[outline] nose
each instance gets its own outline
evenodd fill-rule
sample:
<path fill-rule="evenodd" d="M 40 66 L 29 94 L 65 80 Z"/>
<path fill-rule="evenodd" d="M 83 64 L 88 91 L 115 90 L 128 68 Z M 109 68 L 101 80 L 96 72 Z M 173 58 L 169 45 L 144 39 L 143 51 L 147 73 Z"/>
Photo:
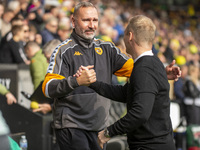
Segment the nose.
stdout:
<path fill-rule="evenodd" d="M 90 21 L 89 26 L 89 28 L 94 28 L 94 22 L 92 21 Z"/>

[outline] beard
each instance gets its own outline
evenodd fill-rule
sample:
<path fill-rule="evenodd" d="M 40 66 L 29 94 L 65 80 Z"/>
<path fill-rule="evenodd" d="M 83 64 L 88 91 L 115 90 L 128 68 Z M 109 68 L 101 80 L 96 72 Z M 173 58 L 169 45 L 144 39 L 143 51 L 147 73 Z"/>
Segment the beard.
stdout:
<path fill-rule="evenodd" d="M 85 39 L 90 40 L 94 38 L 95 36 L 95 30 L 94 29 L 82 30 L 80 28 L 76 28 L 76 30 L 75 30 L 77 34 Z M 89 32 L 91 33 L 88 33 Z"/>
<path fill-rule="evenodd" d="M 92 31 L 94 33 L 87 34 L 86 32 L 83 32 L 82 37 L 89 40 L 93 39 L 95 35 L 95 31 Z M 91 32 L 91 31 L 90 31 L 90 32 Z"/>

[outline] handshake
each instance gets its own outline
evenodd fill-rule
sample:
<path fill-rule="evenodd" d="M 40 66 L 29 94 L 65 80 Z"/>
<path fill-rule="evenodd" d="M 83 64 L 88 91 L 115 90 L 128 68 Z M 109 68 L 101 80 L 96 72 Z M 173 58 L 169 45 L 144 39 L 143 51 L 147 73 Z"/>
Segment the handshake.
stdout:
<path fill-rule="evenodd" d="M 76 75 L 75 73 L 73 76 L 74 77 L 76 77 L 77 82 L 81 87 L 81 85 L 88 86 L 92 83 L 96 82 L 96 73 L 93 68 L 95 67 L 92 65 L 88 66 L 80 66 L 78 71 L 77 69 Z M 99 145 L 103 150 L 103 146 L 108 140 L 109 142 L 110 138 L 105 136 L 105 134 L 104 136 L 105 130 L 103 130 L 99 132 L 98 135 L 98 141 Z"/>
<path fill-rule="evenodd" d="M 80 66 L 78 71 L 77 69 L 76 75 L 75 73 L 73 76 L 74 77 L 76 77 L 77 82 L 81 87 L 81 85 L 88 86 L 92 83 L 96 82 L 96 73 L 93 68 L 95 67 L 92 65 L 88 66 Z M 103 145 L 108 141 L 111 139 L 108 137 L 106 137 L 104 136 L 105 130 L 101 131 L 98 134 L 98 141 L 99 145 L 103 150 Z"/>
<path fill-rule="evenodd" d="M 96 82 L 96 73 L 93 68 L 94 68 L 94 65 L 89 65 L 91 66 L 80 66 L 78 71 L 77 69 L 76 75 L 75 73 L 73 76 L 74 77 L 76 77 L 77 82 L 79 85 L 80 86 L 88 86 L 92 83 Z"/>

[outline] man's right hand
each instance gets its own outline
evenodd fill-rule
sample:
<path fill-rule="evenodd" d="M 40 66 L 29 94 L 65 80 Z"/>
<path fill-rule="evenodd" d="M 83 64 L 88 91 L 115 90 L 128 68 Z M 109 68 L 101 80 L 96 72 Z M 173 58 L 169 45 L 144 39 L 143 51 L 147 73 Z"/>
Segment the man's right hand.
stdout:
<path fill-rule="evenodd" d="M 96 82 L 96 71 L 95 73 L 94 69 L 91 69 L 95 66 L 91 65 L 93 66 L 88 66 L 84 67 L 84 66 L 79 67 L 79 69 L 75 75 L 73 76 L 76 77 L 77 82 L 80 86 L 85 85 L 83 86 L 88 86 L 92 83 Z"/>
<path fill-rule="evenodd" d="M 6 97 L 8 106 L 9 105 L 10 105 L 14 103 L 17 103 L 17 101 L 13 94 L 9 92 L 5 95 Z"/>

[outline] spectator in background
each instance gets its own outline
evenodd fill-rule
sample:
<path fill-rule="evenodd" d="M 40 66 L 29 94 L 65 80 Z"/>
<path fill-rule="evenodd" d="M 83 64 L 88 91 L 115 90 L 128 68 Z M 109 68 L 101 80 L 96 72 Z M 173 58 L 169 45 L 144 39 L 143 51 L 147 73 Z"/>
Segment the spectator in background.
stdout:
<path fill-rule="evenodd" d="M 4 6 L 0 1 L 0 40 L 1 42 L 2 34 L 2 23 L 3 19 L 2 21 L 2 16 L 4 12 Z"/>
<path fill-rule="evenodd" d="M 23 25 L 16 25 L 12 27 L 12 32 L 13 38 L 2 47 L 1 52 L 0 60 L 2 63 L 17 64 L 23 63 L 28 65 L 30 62 L 26 57 L 25 53 L 24 52 L 23 39 L 24 41 L 24 32 Z"/>
<path fill-rule="evenodd" d="M 42 16 L 43 14 L 43 10 L 41 2 L 41 0 L 31 0 L 29 5 L 27 9 L 27 18 L 26 18 L 29 24 L 30 24 L 34 25 L 37 30 L 37 33 L 40 33 L 41 31 L 42 26 L 43 22 Z"/>
<path fill-rule="evenodd" d="M 29 27 L 29 41 L 35 41 L 41 48 L 42 46 L 42 38 L 41 34 L 37 33 L 37 30 L 34 25 L 30 24 Z"/>
<path fill-rule="evenodd" d="M 15 16 L 13 19 L 12 17 L 11 24 L 11 28 L 16 25 L 23 25 L 24 23 L 24 18 L 20 15 Z M 3 45 L 4 45 L 13 38 L 13 35 L 11 30 L 10 30 L 5 34 L 6 35 L 2 37 L 1 41 L 1 45 L 0 46 L 3 47 Z"/>
<path fill-rule="evenodd" d="M 65 21 L 67 22 L 60 22 L 58 26 L 58 32 L 59 38 L 61 41 L 65 41 L 66 39 L 70 37 L 72 30 L 70 23 L 70 21 Z"/>
<path fill-rule="evenodd" d="M 192 62 L 195 66 L 199 66 L 200 68 L 200 57 L 199 56 L 200 52 L 198 52 L 198 48 L 194 45 L 193 44 L 189 46 L 189 49 L 192 56 L 191 55 L 192 61 Z M 192 49 L 195 49 L 193 52 Z"/>
<path fill-rule="evenodd" d="M 185 112 L 187 123 L 187 125 L 196 124 L 196 125 L 200 125 L 200 88 L 199 71 L 199 66 L 193 65 L 195 64 L 190 64 L 188 70 L 188 77 L 186 81 L 185 82 L 183 89 L 185 97 L 184 96 Z"/>
<path fill-rule="evenodd" d="M 18 14 L 20 10 L 20 4 L 19 0 L 11 0 L 13 1 L 9 1 L 7 6 L 10 11 L 11 9 L 14 13 L 14 16 Z"/>
<path fill-rule="evenodd" d="M 113 37 L 117 34 L 116 33 L 112 28 L 113 27 L 111 27 L 106 23 L 102 22 L 99 26 L 98 31 L 98 35 L 96 37 L 105 41 L 113 42 L 111 41 L 113 41 Z"/>
<path fill-rule="evenodd" d="M 7 91 L 6 87 L 1 84 L 0 85 L 0 94 L 5 96 L 7 101 L 7 104 L 10 105 L 14 103 L 17 103 L 17 101 L 13 94 L 8 90 Z"/>
<path fill-rule="evenodd" d="M 117 42 L 121 36 L 122 37 L 123 37 L 124 31 L 124 27 L 122 25 L 122 21 L 120 17 L 117 18 L 118 14 L 117 13 L 117 4 L 114 0 L 112 4 L 111 4 L 112 6 L 107 8 L 107 9 L 104 10 L 103 15 L 105 17 L 105 21 L 108 25 L 109 26 L 111 27 L 114 32 L 115 30 L 115 35 L 113 35 L 113 42 Z"/>
<path fill-rule="evenodd" d="M 0 1 L 0 19 L 2 19 L 2 16 L 4 12 L 4 6 Z"/>
<path fill-rule="evenodd" d="M 29 4 L 27 0 L 20 0 L 20 10 L 18 14 L 22 15 L 25 19 L 26 18 L 28 14 L 27 9 Z"/>
<path fill-rule="evenodd" d="M 185 116 L 185 112 L 184 101 L 185 95 L 183 91 L 183 89 L 186 79 L 188 75 L 188 66 L 185 64 L 181 65 L 180 67 L 182 74 L 181 72 L 181 76 L 178 81 L 174 82 L 174 94 L 177 101 L 179 102 L 181 111 L 181 116 Z"/>
<path fill-rule="evenodd" d="M 46 43 L 42 49 L 42 50 L 40 49 L 39 45 L 35 42 L 28 42 L 25 47 L 25 49 L 27 56 L 31 59 L 30 70 L 32 79 L 34 86 L 34 91 L 38 86 L 44 79 L 47 69 L 50 57 L 52 53 L 56 46 L 57 46 L 61 43 L 59 40 L 55 39 Z M 51 104 L 47 103 L 39 103 L 39 108 L 35 109 L 33 109 L 33 112 L 41 112 L 44 114 L 51 112 L 52 108 Z M 40 52 L 43 51 L 44 55 Z"/>
<path fill-rule="evenodd" d="M 23 39 L 24 44 L 22 45 L 25 45 L 29 40 L 30 33 L 29 35 L 30 31 L 29 33 L 29 25 L 28 24 L 24 24 L 23 26 L 24 34 L 24 41 Z"/>
<path fill-rule="evenodd" d="M 158 52 L 160 53 L 157 53 L 157 55 L 160 60 L 163 64 L 165 66 L 169 65 L 168 64 L 166 58 L 162 52 Z M 162 49 L 162 48 L 163 47 L 159 48 Z"/>
<path fill-rule="evenodd" d="M 35 36 L 35 42 L 39 44 L 37 45 L 41 45 L 39 46 L 42 47 L 42 38 L 41 34 L 37 33 Z"/>
<path fill-rule="evenodd" d="M 44 45 L 42 51 L 43 49 L 44 56 L 46 57 L 48 64 L 50 62 L 50 58 L 55 48 L 60 44 L 61 44 L 61 41 L 57 39 L 54 39 L 48 42 Z"/>
<path fill-rule="evenodd" d="M 15 16 L 13 11 L 11 10 L 6 10 L 3 15 L 2 18 L 2 24 L 1 29 L 2 39 L 6 34 L 7 33 L 10 31 L 11 31 L 12 25 L 11 26 L 11 21 L 13 18 Z"/>
<path fill-rule="evenodd" d="M 59 6 L 50 6 L 50 7 L 47 13 L 45 13 L 49 15 L 49 17 L 53 17 L 58 18 L 59 12 L 59 8 L 60 10 Z"/>
<path fill-rule="evenodd" d="M 42 45 L 43 45 L 50 41 L 54 39 L 59 39 L 59 37 L 57 33 L 58 25 L 58 19 L 54 17 L 52 17 L 48 19 L 45 23 L 45 28 L 41 31 L 42 39 Z"/>
<path fill-rule="evenodd" d="M 165 38 L 164 40 L 163 38 L 162 44 L 163 42 L 162 46 L 163 44 L 163 54 L 165 57 L 167 61 L 167 63 L 170 63 L 174 58 L 173 43 L 175 42 L 171 41 L 170 43 L 169 39 Z"/>
<path fill-rule="evenodd" d="M 34 86 L 34 90 L 36 89 L 41 82 L 42 80 L 43 82 L 46 72 L 46 71 L 48 67 L 48 65 L 47 60 L 42 52 L 42 50 L 39 45 L 35 42 L 33 41 L 31 41 L 27 43 L 24 48 L 25 48 L 25 52 L 27 56 L 31 61 L 30 66 L 30 70 L 32 81 Z"/>

